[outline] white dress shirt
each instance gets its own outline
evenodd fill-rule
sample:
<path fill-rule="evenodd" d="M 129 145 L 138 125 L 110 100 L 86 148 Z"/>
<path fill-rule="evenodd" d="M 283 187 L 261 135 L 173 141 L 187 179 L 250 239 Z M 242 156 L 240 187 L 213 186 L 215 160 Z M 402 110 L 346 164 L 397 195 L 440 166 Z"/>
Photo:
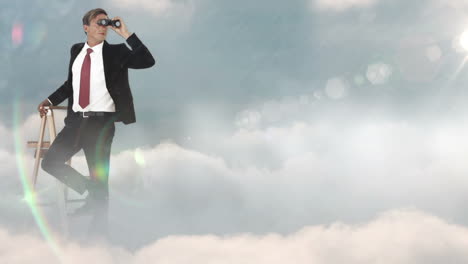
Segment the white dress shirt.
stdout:
<path fill-rule="evenodd" d="M 110 95 L 106 86 L 102 52 L 103 42 L 93 47 L 89 47 L 86 41 L 84 46 L 74 61 L 72 67 L 72 78 L 73 96 L 74 100 L 72 108 L 73 112 L 82 111 L 92 111 L 115 112 L 115 105 L 113 100 Z M 90 55 L 91 62 L 90 77 L 90 96 L 89 105 L 83 108 L 79 105 L 80 81 L 82 64 L 87 53 L 88 47 L 94 51 Z"/>

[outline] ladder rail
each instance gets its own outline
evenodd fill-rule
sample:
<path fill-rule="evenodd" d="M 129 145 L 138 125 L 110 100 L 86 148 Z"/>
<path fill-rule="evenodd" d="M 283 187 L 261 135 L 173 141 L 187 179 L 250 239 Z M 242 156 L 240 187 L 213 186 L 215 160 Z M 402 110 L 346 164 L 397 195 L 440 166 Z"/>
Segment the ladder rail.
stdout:
<path fill-rule="evenodd" d="M 44 115 L 43 117 L 42 115 L 40 128 L 39 139 L 36 148 L 36 155 L 33 173 L 33 190 L 34 190 L 36 185 L 38 172 L 40 160 L 42 146 L 45 128 L 46 120 L 46 115 Z"/>

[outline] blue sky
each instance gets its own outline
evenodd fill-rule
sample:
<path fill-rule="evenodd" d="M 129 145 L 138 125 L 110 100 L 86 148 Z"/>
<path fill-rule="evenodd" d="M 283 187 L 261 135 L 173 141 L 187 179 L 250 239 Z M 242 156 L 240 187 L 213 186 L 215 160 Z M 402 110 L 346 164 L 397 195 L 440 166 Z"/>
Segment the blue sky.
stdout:
<path fill-rule="evenodd" d="M 71 45 L 85 40 L 80 21 L 85 11 L 99 6 L 105 8 L 111 17 L 119 15 L 147 46 L 158 62 L 150 69 L 130 70 L 130 82 L 135 102 L 137 123 L 129 125 L 117 124 L 111 157 L 112 241 L 94 248 L 106 262 L 113 263 L 112 252 L 121 252 L 124 259 L 144 263 L 145 257 L 168 259 L 173 263 L 184 263 L 174 252 L 187 251 L 187 257 L 206 263 L 208 259 L 219 263 L 223 251 L 234 263 L 246 259 L 252 263 L 265 263 L 270 255 L 278 259 L 293 259 L 298 263 L 374 263 L 375 259 L 393 259 L 393 263 L 417 263 L 467 261 L 465 252 L 468 217 L 465 211 L 468 183 L 468 156 L 466 90 L 468 82 L 465 64 L 468 42 L 462 35 L 468 28 L 468 5 L 464 1 L 336 0 L 270 1 L 156 0 L 50 1 L 0 1 L 0 28 L 6 37 L 0 39 L 0 137 L 8 139 L 0 142 L 1 190 L 6 196 L 0 207 L 0 245 L 7 240 L 24 241 L 17 233 L 29 235 L 31 245 L 39 251 L 47 246 L 36 231 L 24 205 L 18 171 L 19 152 L 27 170 L 32 167 L 32 152 L 12 142 L 15 135 L 25 142 L 36 138 L 39 122 L 36 106 L 65 81 Z M 54 180 L 41 170 L 38 187 L 44 199 L 53 199 Z M 83 153 L 78 153 L 72 164 L 86 175 L 87 169 Z M 72 232 L 77 235 L 86 227 L 86 221 L 74 221 Z M 84 250 L 78 241 L 69 241 L 73 246 L 62 251 L 73 255 L 77 249 Z M 120 44 L 124 40 L 111 31 L 107 41 Z M 54 211 L 45 211 L 46 217 L 54 227 Z M 412 246 L 416 249 L 406 255 L 398 253 Z M 10 256 L 20 255 L 20 248 L 12 248 Z M 14 33 L 19 27 L 23 33 L 20 39 Z M 428 241 L 446 241 L 440 244 L 422 243 Z M 259 247 L 257 255 L 247 250 Z M 18 117 L 16 131 L 14 110 Z M 24 257 L 38 257 L 33 253 Z"/>
<path fill-rule="evenodd" d="M 460 88 L 466 80 L 462 70 L 454 80 L 449 80 L 463 60 L 464 54 L 455 52 L 452 42 L 464 29 L 462 9 L 454 4 L 445 4 L 434 1 L 411 2 L 397 1 L 309 1 L 241 1 L 237 3 L 205 1 L 160 1 L 153 4 L 143 1 L 139 4 L 130 4 L 124 1 L 93 2 L 59 1 L 29 3 L 28 1 L 4 2 L 2 24 L 7 29 L 19 24 L 24 28 L 24 40 L 17 46 L 8 38 L 2 39 L 2 97 L 5 102 L 2 106 L 2 120 L 11 126 L 11 97 L 18 98 L 26 114 L 34 111 L 35 106 L 58 87 L 65 79 L 70 45 L 85 39 L 80 23 L 83 12 L 96 5 L 106 7 L 111 15 L 117 13 L 125 19 L 130 29 L 138 34 L 159 61 L 152 69 L 130 72 L 131 83 L 136 102 L 138 125 L 153 132 L 151 145 L 168 138 L 180 141 L 185 135 L 181 121 L 192 107 L 215 105 L 224 119 L 231 119 L 247 106 L 267 100 L 277 100 L 286 96 L 319 95 L 325 92 L 329 79 L 338 78 L 346 87 L 346 95 L 329 103 L 357 103 L 365 107 L 384 107 L 393 111 L 400 107 L 405 116 L 428 104 L 435 104 L 424 112 L 440 112 L 440 105 L 453 104 L 453 98 L 464 95 Z M 366 75 L 373 64 L 374 72 L 387 70 L 381 81 L 374 85 Z M 140 141 L 131 146 L 117 139 L 116 148 L 134 147 L 144 143 Z M 120 37 L 111 33 L 108 40 L 115 43 L 124 41 Z M 124 127 L 122 133 L 130 133 L 131 128 Z M 427 52 L 434 54 L 431 61 Z"/>

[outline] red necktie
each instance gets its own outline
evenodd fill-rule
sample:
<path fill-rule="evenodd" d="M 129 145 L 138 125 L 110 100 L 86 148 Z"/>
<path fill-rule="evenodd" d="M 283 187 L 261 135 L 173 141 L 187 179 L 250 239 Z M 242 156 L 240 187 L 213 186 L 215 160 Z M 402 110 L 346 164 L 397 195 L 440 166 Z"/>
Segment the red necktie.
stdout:
<path fill-rule="evenodd" d="M 84 59 L 81 70 L 80 85 L 79 101 L 79 105 L 83 108 L 85 108 L 88 104 L 89 106 L 90 88 L 90 74 L 91 64 L 90 53 L 94 51 L 90 48 L 87 48 L 87 53 Z"/>

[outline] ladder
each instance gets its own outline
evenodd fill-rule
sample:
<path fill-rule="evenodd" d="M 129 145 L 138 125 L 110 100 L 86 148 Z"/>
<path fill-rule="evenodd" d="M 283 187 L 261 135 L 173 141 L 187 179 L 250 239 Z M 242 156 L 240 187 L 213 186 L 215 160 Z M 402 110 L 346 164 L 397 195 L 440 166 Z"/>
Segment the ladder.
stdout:
<path fill-rule="evenodd" d="M 68 108 L 64 106 L 44 106 L 50 110 L 46 115 L 42 116 L 41 121 L 39 135 L 39 139 L 36 141 L 27 141 L 27 148 L 34 148 L 35 150 L 34 159 L 35 157 L 34 167 L 32 176 L 33 186 L 34 191 L 36 186 L 38 176 L 39 168 L 42 159 L 44 155 L 51 145 L 56 136 L 56 129 L 54 115 L 54 110 L 65 110 Z M 66 203 L 81 202 L 85 201 L 85 199 L 68 199 L 68 189 L 66 185 L 61 182 L 57 180 L 58 188 L 58 205 L 60 216 L 62 230 L 65 236 L 68 236 L 69 230 L 68 231 L 67 210 Z M 44 141 L 45 130 L 47 122 L 49 129 L 49 141 Z M 42 203 L 40 205 L 44 205 L 46 206 L 54 203 Z M 71 166 L 71 157 L 66 163 Z"/>

